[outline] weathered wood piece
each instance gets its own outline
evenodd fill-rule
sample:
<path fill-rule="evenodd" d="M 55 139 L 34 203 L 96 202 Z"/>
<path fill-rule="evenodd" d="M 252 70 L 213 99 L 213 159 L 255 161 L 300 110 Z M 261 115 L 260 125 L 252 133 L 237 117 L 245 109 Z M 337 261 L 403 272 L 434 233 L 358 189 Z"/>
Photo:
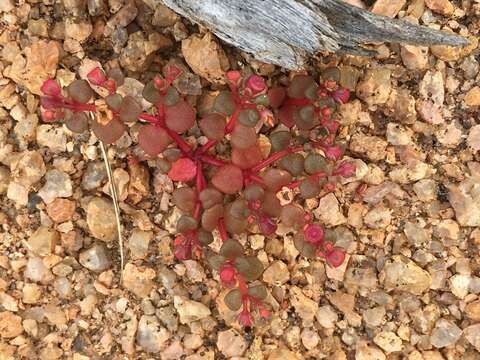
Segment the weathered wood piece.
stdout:
<path fill-rule="evenodd" d="M 363 48 L 362 44 L 373 42 L 394 42 L 418 45 L 432 45 L 437 44 L 462 46 L 468 43 L 463 37 L 416 25 L 406 21 L 376 15 L 338 0 L 162 0 L 169 8 L 193 22 L 203 25 L 229 44 L 253 55 L 259 60 L 279 65 L 291 69 L 303 68 L 307 58 L 319 51 L 340 52 L 361 55 L 372 55 L 376 52 Z"/>

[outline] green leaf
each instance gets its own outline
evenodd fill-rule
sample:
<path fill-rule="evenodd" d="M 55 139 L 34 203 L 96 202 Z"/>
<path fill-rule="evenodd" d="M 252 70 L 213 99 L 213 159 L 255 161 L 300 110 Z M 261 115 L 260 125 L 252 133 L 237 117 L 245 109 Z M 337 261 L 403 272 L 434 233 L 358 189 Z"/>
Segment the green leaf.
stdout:
<path fill-rule="evenodd" d="M 218 271 L 222 265 L 223 265 L 226 260 L 227 259 L 223 256 L 214 253 L 210 253 L 208 254 L 207 254 L 206 258 L 212 268 Z"/>
<path fill-rule="evenodd" d="M 316 250 L 314 246 L 308 242 L 305 241 L 303 235 L 301 234 L 297 234 L 294 239 L 294 245 L 301 255 L 307 258 L 308 258 L 312 259 L 316 257 Z"/>
<path fill-rule="evenodd" d="M 226 258 L 230 259 L 234 259 L 238 257 L 243 255 L 244 251 L 243 247 L 242 246 L 238 241 L 230 239 L 228 239 L 228 240 L 224 242 L 220 250 L 220 255 L 224 256 Z"/>
<path fill-rule="evenodd" d="M 264 270 L 263 264 L 256 257 L 250 256 L 252 257 L 240 257 L 235 260 L 235 266 L 239 272 L 243 275 L 246 281 L 254 281 L 258 279 L 262 274 Z"/>
<path fill-rule="evenodd" d="M 249 295 L 258 299 L 261 300 L 265 299 L 267 296 L 268 295 L 266 287 L 263 285 L 255 285 L 257 286 L 252 286 L 248 288 L 248 295 Z"/>
<path fill-rule="evenodd" d="M 227 294 L 224 299 L 224 301 L 228 308 L 233 311 L 236 311 L 240 309 L 242 305 L 242 298 L 240 290 L 236 289 L 232 289 Z"/>

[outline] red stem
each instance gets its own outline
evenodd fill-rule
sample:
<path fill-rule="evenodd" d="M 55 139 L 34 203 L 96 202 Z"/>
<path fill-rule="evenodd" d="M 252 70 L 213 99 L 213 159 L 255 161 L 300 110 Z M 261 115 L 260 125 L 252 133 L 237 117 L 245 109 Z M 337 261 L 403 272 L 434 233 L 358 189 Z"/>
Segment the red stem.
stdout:
<path fill-rule="evenodd" d="M 223 218 L 219 219 L 218 224 L 217 226 L 222 240 L 223 241 L 224 241 L 228 240 L 228 236 L 224 221 L 224 220 Z"/>
<path fill-rule="evenodd" d="M 243 107 L 237 106 L 228 123 L 226 124 L 225 129 L 225 134 L 227 134 L 233 131 L 234 128 L 238 118 L 239 114 Z"/>
<path fill-rule="evenodd" d="M 303 150 L 303 146 L 299 146 L 295 147 L 290 147 L 284 150 L 275 153 L 270 156 L 266 159 L 259 163 L 251 169 L 251 172 L 256 173 L 257 173 L 274 162 L 292 153 L 298 152 Z"/>
<path fill-rule="evenodd" d="M 312 101 L 306 98 L 299 99 L 293 98 L 288 98 L 284 101 L 283 105 L 286 106 L 290 105 L 299 106 L 304 106 L 308 105 L 312 103 Z"/>
<path fill-rule="evenodd" d="M 143 113 L 139 115 L 139 119 L 144 120 L 151 123 L 156 124 L 160 121 L 159 120 L 158 116 L 152 115 L 145 113 Z"/>
<path fill-rule="evenodd" d="M 201 148 L 197 150 L 197 154 L 200 155 L 204 154 L 205 153 L 211 148 L 217 144 L 219 142 L 216 140 L 210 140 L 205 144 L 201 147 Z"/>
<path fill-rule="evenodd" d="M 225 162 L 223 161 L 207 155 L 202 155 L 200 158 L 201 161 L 214 166 L 221 166 L 225 165 Z"/>

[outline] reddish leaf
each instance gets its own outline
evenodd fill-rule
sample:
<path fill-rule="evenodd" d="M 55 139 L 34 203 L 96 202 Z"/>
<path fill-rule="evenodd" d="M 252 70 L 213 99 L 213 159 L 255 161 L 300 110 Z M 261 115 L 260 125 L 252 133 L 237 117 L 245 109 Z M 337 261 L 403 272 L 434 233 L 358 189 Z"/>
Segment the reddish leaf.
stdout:
<path fill-rule="evenodd" d="M 251 75 L 248 79 L 246 83 L 246 86 L 251 90 L 253 94 L 256 94 L 261 92 L 266 88 L 266 84 L 264 79 L 261 77 L 257 75 Z"/>
<path fill-rule="evenodd" d="M 166 124 L 168 128 L 180 134 L 185 132 L 191 128 L 194 124 L 195 120 L 195 111 L 187 102 L 182 100 L 176 103 L 175 105 L 166 107 Z"/>
<path fill-rule="evenodd" d="M 104 72 L 98 67 L 96 67 L 87 74 L 87 78 L 89 82 L 95 85 L 100 86 L 104 84 L 107 80 L 107 78 Z"/>
<path fill-rule="evenodd" d="M 140 130 L 138 136 L 139 145 L 148 155 L 152 156 L 156 156 L 166 148 L 172 141 L 165 130 L 157 126 L 153 125 L 144 125 Z"/>
<path fill-rule="evenodd" d="M 293 127 L 295 123 L 294 120 L 294 115 L 297 109 L 298 108 L 294 105 L 285 105 L 280 108 L 278 115 L 280 122 L 282 123 L 289 128 Z"/>
<path fill-rule="evenodd" d="M 186 182 L 192 180 L 196 176 L 197 168 L 194 162 L 187 158 L 181 158 L 173 163 L 168 175 L 173 181 L 179 181 Z"/>
<path fill-rule="evenodd" d="M 326 254 L 326 260 L 329 265 L 333 267 L 339 267 L 344 262 L 345 256 L 345 252 L 343 249 L 339 248 L 334 248 L 333 250 Z"/>
<path fill-rule="evenodd" d="M 47 79 L 42 85 L 40 89 L 41 90 L 43 94 L 50 96 L 59 96 L 61 93 L 61 89 L 57 82 L 56 81 L 52 79 Z"/>
<path fill-rule="evenodd" d="M 274 87 L 269 90 L 267 94 L 269 101 L 270 105 L 272 108 L 276 108 L 280 107 L 283 102 L 284 101 L 286 96 L 286 92 L 284 88 L 282 87 Z"/>
<path fill-rule="evenodd" d="M 215 187 L 221 191 L 227 194 L 235 194 L 239 192 L 243 187 L 243 175 L 241 169 L 234 165 L 227 164 L 221 167 L 213 177 L 212 182 Z"/>

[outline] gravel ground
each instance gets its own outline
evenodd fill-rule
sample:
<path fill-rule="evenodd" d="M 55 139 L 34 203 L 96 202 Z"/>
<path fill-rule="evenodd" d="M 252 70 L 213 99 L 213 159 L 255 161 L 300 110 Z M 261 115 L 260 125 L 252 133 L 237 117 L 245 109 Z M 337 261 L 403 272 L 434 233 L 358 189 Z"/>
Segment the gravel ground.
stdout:
<path fill-rule="evenodd" d="M 326 67 L 337 66 L 341 72 L 341 84 L 351 89 L 355 99 L 340 109 L 341 137 L 348 145 L 348 155 L 356 159 L 357 174 L 334 193 L 306 204 L 327 227 L 335 227 L 348 254 L 344 265 L 336 269 L 299 257 L 290 234 L 267 239 L 259 234 L 251 234 L 242 239 L 266 266 L 262 280 L 268 285 L 272 319 L 246 331 L 237 324 L 236 315 L 225 306 L 218 276 L 200 261 L 175 262 L 170 248 L 179 211 L 171 206 L 172 182 L 156 168 L 155 162 L 139 163 L 127 161 L 137 145 L 134 128 L 108 149 L 119 193 L 126 243 L 127 262 L 121 284 L 114 212 L 108 193 L 107 176 L 96 138 L 91 134 L 75 136 L 60 124 L 44 124 L 39 118 L 39 87 L 46 78 L 54 77 L 65 85 L 93 60 L 122 69 L 128 77 L 122 92 L 134 94 L 171 58 L 186 62 L 192 71 L 189 88 L 199 104 L 207 100 L 210 91 L 221 88 L 225 70 L 247 65 L 266 77 L 280 81 L 288 75 L 284 70 L 259 62 L 223 44 L 162 6 L 160 0 L 0 0 L 0 359 L 258 359 L 407 360 L 480 359 L 480 89 L 479 54 L 480 4 L 479 0 L 376 0 L 372 11 L 469 36 L 472 45 L 464 48 L 375 45 L 380 55 L 373 59 L 324 55 L 313 60 L 309 72 L 317 77 Z M 366 7 L 360 0 L 348 1 Z"/>

